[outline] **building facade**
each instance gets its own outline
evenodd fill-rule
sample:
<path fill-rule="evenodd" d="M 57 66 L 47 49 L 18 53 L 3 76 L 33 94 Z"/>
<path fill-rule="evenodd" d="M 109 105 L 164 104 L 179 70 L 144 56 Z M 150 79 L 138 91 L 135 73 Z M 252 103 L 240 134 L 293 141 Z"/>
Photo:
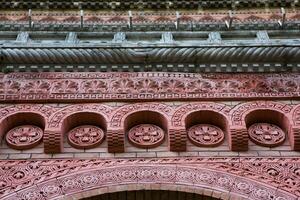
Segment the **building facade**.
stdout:
<path fill-rule="evenodd" d="M 167 1 L 149 0 L 99 1 L 94 0 L 70 1 L 31 1 L 23 0 L 8 1 L 0 0 L 0 133 L 1 137 L 0 154 L 0 199 L 10 200 L 55 199 L 103 199 L 152 200 L 234 199 L 281 200 L 300 200 L 300 12 L 298 0 L 245 0 L 233 1 L 221 0 L 185 1 L 181 0 Z"/>

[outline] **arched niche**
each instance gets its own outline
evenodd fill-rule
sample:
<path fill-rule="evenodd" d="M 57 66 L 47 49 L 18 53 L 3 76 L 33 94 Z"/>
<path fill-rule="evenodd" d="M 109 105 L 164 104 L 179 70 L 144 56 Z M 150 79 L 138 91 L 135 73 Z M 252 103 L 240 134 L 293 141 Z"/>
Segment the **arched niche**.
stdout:
<path fill-rule="evenodd" d="M 187 131 L 188 137 L 192 143 L 193 143 L 198 146 L 209 147 L 214 147 L 220 145 L 224 142 L 224 140 L 228 138 L 227 133 L 228 135 L 228 121 L 224 115 L 215 111 L 207 110 L 200 110 L 193 112 L 186 116 L 185 121 L 185 127 Z M 199 141 L 196 141 L 191 138 L 191 132 L 190 132 L 193 127 L 197 128 L 193 130 L 201 129 L 197 131 L 201 131 L 201 135 L 202 137 L 202 133 L 208 137 L 208 138 L 211 137 L 211 140 L 207 140 L 206 142 L 204 138 L 199 138 Z M 213 138 L 214 142 L 211 142 Z M 206 129 L 204 131 L 203 128 L 204 128 Z M 214 135 L 214 133 L 216 134 L 218 135 Z"/>
<path fill-rule="evenodd" d="M 93 148 L 101 144 L 106 136 L 107 124 L 106 120 L 101 114 L 97 113 L 84 111 L 85 112 L 81 112 L 73 113 L 65 117 L 62 122 L 61 132 L 66 140 L 67 139 L 69 144 L 75 148 L 82 149 L 86 149 Z M 70 139 L 70 134 L 75 134 L 74 131 L 79 135 L 77 138 Z M 90 140 L 95 140 L 93 141 L 84 141 L 84 137 Z M 93 133 L 96 134 L 93 137 Z M 67 141 L 62 141 L 65 142 Z"/>
<path fill-rule="evenodd" d="M 157 147 L 165 141 L 167 141 L 168 126 L 168 122 L 165 116 L 159 112 L 153 111 L 145 110 L 143 111 L 139 111 L 132 113 L 125 118 L 124 123 L 124 129 L 129 142 L 135 146 L 141 148 L 150 148 Z M 138 133 L 135 134 L 131 132 L 136 132 L 140 130 L 140 135 L 136 136 Z M 149 141 L 145 139 L 146 137 Z"/>
<path fill-rule="evenodd" d="M 18 112 L 7 116 L 1 120 L 0 129 L 0 134 L 3 140 L 9 133 L 15 132 L 15 137 L 13 141 L 9 139 L 5 142 L 12 148 L 18 149 L 20 150 L 33 148 L 33 147 L 42 142 L 43 134 L 45 126 L 45 118 L 41 114 L 33 112 Z M 23 136 L 23 139 L 19 138 Z"/>
<path fill-rule="evenodd" d="M 289 138 L 291 125 L 289 120 L 287 116 L 284 114 L 276 110 L 266 109 L 258 109 L 250 111 L 248 114 L 245 115 L 245 123 L 248 130 L 248 132 L 250 139 L 256 143 L 256 144 L 268 147 L 273 147 L 278 146 L 284 143 Z M 278 136 L 277 138 L 273 139 L 272 140 L 271 135 L 269 139 L 261 139 L 260 138 L 261 142 L 256 139 L 253 139 L 257 134 L 253 134 L 257 131 L 261 132 L 260 135 L 263 131 L 268 132 L 270 129 L 270 134 L 279 134 L 275 132 L 277 131 L 280 132 L 280 128 L 284 133 L 284 138 L 279 138 L 283 136 Z M 272 133 L 271 132 L 272 130 L 274 132 Z M 268 134 L 262 133 L 266 135 Z M 256 124 L 257 126 L 254 125 Z"/>

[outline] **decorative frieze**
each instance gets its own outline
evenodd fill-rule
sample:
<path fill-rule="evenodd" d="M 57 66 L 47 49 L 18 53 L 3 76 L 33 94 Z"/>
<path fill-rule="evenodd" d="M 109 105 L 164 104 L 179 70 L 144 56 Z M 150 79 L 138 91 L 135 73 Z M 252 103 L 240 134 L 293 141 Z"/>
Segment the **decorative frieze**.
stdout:
<path fill-rule="evenodd" d="M 210 194 L 217 192 L 231 198 L 244 198 L 256 200 L 266 199 L 267 200 L 279 199 L 284 200 L 296 200 L 300 196 L 299 185 L 299 158 L 253 158 L 249 157 L 241 158 L 183 158 L 173 157 L 175 158 L 149 159 L 93 159 L 89 160 L 83 159 L 40 160 L 1 161 L 0 182 L 0 198 L 5 200 L 12 199 L 16 200 L 21 199 L 38 199 L 43 198 L 47 199 L 68 198 L 77 193 L 82 198 L 85 192 L 93 189 L 97 189 L 97 195 L 100 192 L 107 192 L 108 186 L 111 191 L 136 189 L 146 189 L 161 185 L 158 189 L 163 189 L 164 186 L 169 185 L 168 190 L 179 189 L 183 191 L 191 189 L 196 193 L 206 191 Z M 114 187 L 119 185 L 121 182 L 124 187 Z"/>
<path fill-rule="evenodd" d="M 20 73 L 2 74 L 0 78 L 0 101 L 5 102 L 21 102 L 28 101 L 57 102 L 62 101 L 66 102 L 97 101 L 103 101 L 116 100 L 120 101 L 135 100 L 193 100 L 232 99 L 236 100 L 241 99 L 268 99 L 273 98 L 277 99 L 298 98 L 300 93 L 300 76 L 296 73 L 292 74 L 288 73 L 276 74 L 204 74 L 170 73 L 145 72 L 143 73 L 42 73 Z"/>

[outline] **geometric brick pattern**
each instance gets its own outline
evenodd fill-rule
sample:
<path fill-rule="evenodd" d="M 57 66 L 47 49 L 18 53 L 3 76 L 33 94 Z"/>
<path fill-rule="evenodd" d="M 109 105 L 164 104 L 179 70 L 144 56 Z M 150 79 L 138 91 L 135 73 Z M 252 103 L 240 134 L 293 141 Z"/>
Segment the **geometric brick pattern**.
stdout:
<path fill-rule="evenodd" d="M 43 136 L 44 146 L 44 152 L 47 153 L 60 153 L 62 150 L 62 138 L 61 133 L 62 132 L 58 131 L 45 130 L 44 137 Z"/>
<path fill-rule="evenodd" d="M 108 152 L 113 153 L 120 153 L 124 152 L 124 148 L 125 138 L 124 130 L 112 130 L 108 129 L 107 132 L 107 138 L 108 148 Z"/>
<path fill-rule="evenodd" d="M 290 139 L 292 150 L 296 151 L 300 151 L 300 127 L 293 127 L 291 130 Z"/>
<path fill-rule="evenodd" d="M 187 135 L 187 131 L 184 129 L 170 129 L 168 134 L 169 138 L 169 150 L 175 152 L 182 152 L 186 151 Z"/>
<path fill-rule="evenodd" d="M 248 132 L 246 128 L 234 128 L 229 130 L 229 146 L 230 150 L 235 151 L 247 151 L 248 149 Z"/>

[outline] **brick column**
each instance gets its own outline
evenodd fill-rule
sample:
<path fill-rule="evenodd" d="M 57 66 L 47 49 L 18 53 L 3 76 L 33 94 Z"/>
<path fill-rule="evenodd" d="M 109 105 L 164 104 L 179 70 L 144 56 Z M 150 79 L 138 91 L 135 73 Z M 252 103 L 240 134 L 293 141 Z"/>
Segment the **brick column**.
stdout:
<path fill-rule="evenodd" d="M 60 131 L 61 130 L 46 130 L 45 129 L 43 138 L 44 144 L 44 152 L 47 153 L 51 154 L 54 153 L 60 153 L 62 152 L 63 142 L 62 135 Z"/>
<path fill-rule="evenodd" d="M 169 147 L 170 151 L 179 152 L 181 152 L 186 151 L 186 147 L 187 137 L 186 129 L 184 128 L 173 129 L 175 128 L 168 130 L 169 143 Z"/>
<path fill-rule="evenodd" d="M 229 141 L 229 146 L 230 150 L 235 151 L 247 151 L 248 149 L 248 132 L 246 127 L 230 127 L 229 130 L 229 135 L 228 133 Z"/>
<path fill-rule="evenodd" d="M 111 129 L 108 129 L 107 132 L 107 138 L 108 148 L 108 152 L 113 153 L 123 153 L 125 150 L 125 134 L 124 130 L 119 129 L 115 130 Z"/>
<path fill-rule="evenodd" d="M 300 151 L 300 127 L 293 127 L 292 126 L 291 131 L 289 135 L 290 143 L 292 150 L 296 151 Z"/>

